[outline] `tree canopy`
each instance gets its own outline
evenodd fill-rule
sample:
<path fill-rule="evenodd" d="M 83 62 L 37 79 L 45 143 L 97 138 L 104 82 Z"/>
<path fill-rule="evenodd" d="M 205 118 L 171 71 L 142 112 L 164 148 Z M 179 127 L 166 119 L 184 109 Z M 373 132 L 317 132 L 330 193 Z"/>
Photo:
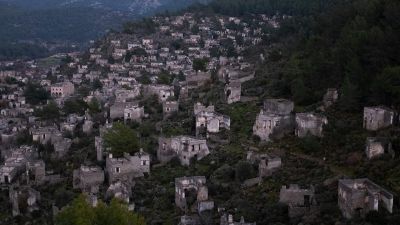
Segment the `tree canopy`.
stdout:
<path fill-rule="evenodd" d="M 24 91 L 24 95 L 28 104 L 36 105 L 42 103 L 46 103 L 47 100 L 50 99 L 50 93 L 38 84 L 29 82 L 31 83 L 29 83 L 27 84 Z"/>
<path fill-rule="evenodd" d="M 112 128 L 106 133 L 104 137 L 105 145 L 106 148 L 110 148 L 112 153 L 117 156 L 122 156 L 124 152 L 125 153 L 129 153 L 131 154 L 139 151 L 139 140 L 138 135 L 136 131 L 127 126 L 122 123 L 118 122 L 119 123 L 114 123 Z"/>
<path fill-rule="evenodd" d="M 109 205 L 107 205 L 100 201 L 96 207 L 92 207 L 86 200 L 84 195 L 80 195 L 79 197 L 75 199 L 72 203 L 63 210 L 56 216 L 55 223 L 57 225 L 146 225 L 144 218 L 134 213 L 129 211 L 127 206 L 114 198 Z"/>

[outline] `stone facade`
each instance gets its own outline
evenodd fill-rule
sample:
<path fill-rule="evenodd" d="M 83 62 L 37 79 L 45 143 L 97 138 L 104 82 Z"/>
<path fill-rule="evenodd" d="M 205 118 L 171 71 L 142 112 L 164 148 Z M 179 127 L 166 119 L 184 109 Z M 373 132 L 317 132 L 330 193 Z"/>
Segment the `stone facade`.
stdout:
<path fill-rule="evenodd" d="M 196 114 L 196 135 L 198 136 L 205 131 L 209 133 L 217 133 L 221 131 L 221 129 L 224 129 L 229 130 L 230 128 L 230 119 L 229 117 L 215 112 L 210 112 L 202 111 Z"/>
<path fill-rule="evenodd" d="M 233 220 L 233 215 L 224 213 L 221 217 L 220 220 L 220 225 L 256 225 L 256 223 L 251 223 L 245 222 L 243 215 L 238 223 Z"/>
<path fill-rule="evenodd" d="M 316 204 L 317 204 L 315 199 L 313 186 L 312 185 L 310 189 L 301 189 L 298 185 L 292 184 L 288 189 L 287 186 L 282 186 L 281 190 L 280 191 L 280 198 L 279 202 L 288 205 L 288 209 L 289 217 L 291 218 L 298 217 L 302 216 L 314 208 L 315 208 Z"/>
<path fill-rule="evenodd" d="M 29 146 L 20 146 L 19 148 L 11 149 L 6 152 L 2 152 L 2 156 L 4 157 L 4 165 L 0 165 L 0 184 L 9 184 L 16 180 L 18 176 L 26 171 L 26 166 L 27 162 L 31 161 L 37 157 L 37 150 Z"/>
<path fill-rule="evenodd" d="M 271 141 L 272 138 L 280 138 L 289 133 L 293 132 L 293 117 L 292 113 L 294 106 L 293 102 L 283 99 L 268 99 L 264 101 L 264 107 L 258 115 L 256 119 L 255 123 L 253 127 L 253 134 L 259 137 L 263 141 Z"/>
<path fill-rule="evenodd" d="M 48 142 L 52 142 L 53 143 L 61 139 L 62 139 L 62 135 L 60 131 L 56 128 L 58 127 L 41 127 L 39 128 L 34 128 L 30 130 L 31 136 L 32 134 L 32 139 L 34 142 L 38 142 L 44 145 L 48 143 Z"/>
<path fill-rule="evenodd" d="M 215 107 L 213 105 L 207 106 L 207 107 L 202 104 L 198 102 L 194 106 L 194 116 L 195 116 L 201 112 L 215 112 Z"/>
<path fill-rule="evenodd" d="M 125 108 L 124 111 L 124 122 L 132 121 L 141 122 L 143 117 L 145 116 L 144 111 L 144 107 L 134 106 L 133 107 Z"/>
<path fill-rule="evenodd" d="M 322 137 L 323 135 L 323 129 L 324 125 L 328 124 L 328 121 L 326 117 L 318 114 L 312 113 L 298 113 L 297 112 L 295 122 L 296 120 L 296 127 L 295 132 L 296 136 L 300 137 L 301 138 L 305 137 L 308 135 L 316 136 L 318 137 Z"/>
<path fill-rule="evenodd" d="M 393 195 L 386 190 L 377 185 L 368 179 L 346 179 L 342 180 L 339 180 L 338 189 L 338 204 L 340 209 L 342 213 L 345 218 L 349 219 L 357 217 L 364 217 L 368 212 L 373 211 L 378 211 L 380 207 L 384 208 L 390 213 L 392 213 L 393 207 Z"/>
<path fill-rule="evenodd" d="M 115 102 L 110 108 L 110 117 L 112 120 L 117 119 L 124 119 L 124 121 L 129 120 L 136 121 L 140 121 L 141 119 L 144 115 L 144 108 L 138 106 L 140 105 L 136 102 Z"/>
<path fill-rule="evenodd" d="M 337 89 L 333 88 L 329 88 L 326 93 L 323 97 L 323 103 L 325 108 L 327 108 L 333 105 L 338 99 L 338 93 Z"/>
<path fill-rule="evenodd" d="M 21 214 L 21 211 L 26 211 L 27 213 L 31 213 L 34 211 L 39 210 L 39 206 L 38 203 L 40 200 L 40 193 L 37 191 L 29 187 L 25 186 L 21 187 L 17 187 L 11 186 L 9 192 L 9 197 L 12 207 L 12 214 L 13 216 L 17 216 Z"/>
<path fill-rule="evenodd" d="M 96 136 L 95 139 L 95 143 L 96 155 L 97 161 L 102 161 L 103 159 L 104 147 L 103 138 L 99 136 Z"/>
<path fill-rule="evenodd" d="M 64 98 L 70 96 L 74 94 L 74 84 L 70 82 L 62 82 L 64 83 L 59 83 L 52 86 L 51 87 L 51 95 L 54 97 L 60 97 Z"/>
<path fill-rule="evenodd" d="M 178 157 L 182 165 L 189 165 L 192 158 L 199 160 L 206 156 L 210 153 L 207 145 L 206 140 L 193 138 L 188 136 L 178 136 L 176 137 L 168 138 L 164 138 L 160 137 L 158 142 L 160 143 L 158 148 L 157 155 L 159 161 L 164 163 L 170 161 L 173 157 Z"/>
<path fill-rule="evenodd" d="M 99 190 L 99 186 L 103 184 L 105 179 L 104 172 L 100 167 L 95 167 L 83 166 L 83 164 L 80 168 L 73 171 L 73 188 L 76 189 L 80 189 L 84 192 L 89 193 L 97 193 Z"/>
<path fill-rule="evenodd" d="M 231 82 L 225 86 L 225 90 L 224 90 L 226 98 L 227 103 L 230 104 L 237 102 L 239 102 L 241 99 L 241 83 L 238 81 L 233 81 Z"/>
<path fill-rule="evenodd" d="M 130 184 L 124 182 L 118 181 L 109 186 L 106 192 L 106 199 L 110 199 L 115 198 L 119 199 L 124 202 L 128 204 L 130 203 L 130 199 L 132 195 L 132 188 Z"/>
<path fill-rule="evenodd" d="M 185 216 L 181 216 L 180 221 L 178 225 L 201 225 L 200 219 L 198 215 L 193 215 L 189 216 L 187 215 L 183 215 Z"/>
<path fill-rule="evenodd" d="M 366 141 L 366 147 L 365 151 L 368 159 L 372 159 L 380 156 L 386 153 L 392 154 L 393 155 L 394 153 L 392 149 L 392 145 L 390 141 L 386 138 L 368 137 Z"/>
<path fill-rule="evenodd" d="M 140 86 L 135 86 L 137 85 L 133 86 L 133 90 L 131 90 L 119 89 L 115 91 L 116 102 L 127 102 L 134 99 L 139 96 L 140 96 Z"/>
<path fill-rule="evenodd" d="M 364 112 L 363 127 L 368 130 L 372 131 L 376 131 L 380 129 L 392 126 L 395 118 L 395 112 L 392 110 L 386 107 L 382 106 L 377 106 L 379 107 L 364 107 Z"/>
<path fill-rule="evenodd" d="M 83 126 L 82 124 L 82 129 L 83 133 L 87 134 L 87 135 L 91 134 L 93 127 L 94 124 L 92 120 L 85 120 Z"/>
<path fill-rule="evenodd" d="M 175 179 L 175 200 L 176 206 L 183 210 L 187 210 L 190 206 L 187 205 L 186 195 L 185 191 L 192 189 L 197 192 L 197 208 L 198 212 L 204 211 L 206 210 L 210 210 L 214 207 L 214 203 L 208 199 L 208 188 L 205 186 L 206 182 L 206 178 L 203 176 L 196 176 L 192 177 L 183 177 Z"/>
<path fill-rule="evenodd" d="M 59 158 L 57 159 L 64 157 L 71 146 L 72 144 L 72 140 L 68 138 L 62 138 L 62 139 L 58 141 L 53 144 L 54 148 L 53 158 Z"/>
<path fill-rule="evenodd" d="M 259 154 L 252 151 L 248 151 L 250 152 L 247 152 L 247 161 L 248 161 L 253 164 L 258 164 L 259 176 L 261 178 L 270 176 L 276 171 L 280 169 L 282 165 L 282 161 L 280 157 L 269 154 Z"/>
<path fill-rule="evenodd" d="M 163 85 L 149 85 L 145 87 L 145 93 L 148 95 L 156 95 L 158 98 L 160 102 L 164 102 L 168 100 L 170 97 L 174 97 L 174 88 L 173 86 Z"/>
<path fill-rule="evenodd" d="M 178 101 L 165 101 L 167 102 L 163 102 L 163 113 L 164 117 L 168 117 L 170 116 L 174 113 L 178 112 L 179 110 L 179 105 Z"/>
<path fill-rule="evenodd" d="M 31 183 L 36 184 L 34 185 L 39 185 L 44 183 L 46 179 L 45 164 L 43 160 L 37 160 L 33 161 L 27 162 L 26 166 L 27 176 L 27 180 Z"/>
<path fill-rule="evenodd" d="M 111 184 L 117 181 L 121 181 L 129 183 L 136 177 L 142 177 L 146 173 L 150 173 L 150 156 L 146 152 L 140 151 L 133 156 L 129 155 L 130 154 L 125 153 L 123 158 L 113 158 L 111 154 L 106 160 L 106 170 L 108 178 L 108 182 Z"/>

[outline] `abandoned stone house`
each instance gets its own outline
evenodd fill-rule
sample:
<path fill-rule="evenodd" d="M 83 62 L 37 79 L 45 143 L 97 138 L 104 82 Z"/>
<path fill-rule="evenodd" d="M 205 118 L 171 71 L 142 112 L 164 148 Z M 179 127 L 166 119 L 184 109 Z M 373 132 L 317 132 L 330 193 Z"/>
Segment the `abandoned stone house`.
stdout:
<path fill-rule="evenodd" d="M 380 156 L 384 154 L 389 154 L 393 156 L 394 156 L 394 152 L 392 148 L 392 145 L 389 139 L 388 138 L 372 137 L 368 137 L 366 140 L 366 147 L 365 151 L 368 159 L 372 159 Z"/>
<path fill-rule="evenodd" d="M 104 172 L 100 167 L 94 166 L 87 166 L 81 165 L 82 166 L 78 169 L 73 170 L 73 188 L 75 189 L 79 189 L 83 192 L 88 193 L 98 193 L 99 191 L 99 187 L 103 184 L 105 179 Z"/>
<path fill-rule="evenodd" d="M 312 185 L 309 189 L 303 189 L 299 187 L 299 186 L 295 184 L 291 184 L 288 189 L 287 186 L 282 186 L 280 193 L 280 198 L 279 202 L 288 205 L 288 213 L 290 218 L 299 217 L 304 215 L 312 210 L 316 208 L 317 203 L 314 194 L 314 189 Z"/>
<path fill-rule="evenodd" d="M 296 124 L 295 133 L 298 137 L 302 138 L 307 136 L 308 135 L 316 136 L 318 137 L 322 137 L 323 135 L 323 127 L 328 124 L 328 120 L 325 116 L 313 113 L 297 113 L 296 116 L 296 120 L 295 118 Z"/>
<path fill-rule="evenodd" d="M 140 107 L 137 105 L 132 107 L 126 108 L 124 110 L 124 122 L 128 122 L 132 121 L 141 122 L 143 117 L 145 117 L 144 108 L 145 107 Z"/>
<path fill-rule="evenodd" d="M 108 122 L 108 120 L 107 119 L 105 125 L 100 125 L 99 130 L 99 136 L 95 136 L 95 143 L 96 157 L 98 161 L 102 161 L 106 152 L 109 149 L 105 149 L 104 144 L 103 136 L 112 128 L 113 124 Z"/>
<path fill-rule="evenodd" d="M 110 108 L 110 117 L 112 120 L 119 119 L 124 119 L 124 121 L 141 121 L 142 117 L 144 117 L 144 107 L 140 107 L 138 103 L 139 102 L 115 102 Z"/>
<path fill-rule="evenodd" d="M 338 93 L 337 89 L 333 88 L 329 88 L 323 97 L 323 103 L 325 108 L 327 108 L 333 105 L 338 99 Z"/>
<path fill-rule="evenodd" d="M 53 158 L 57 158 L 59 159 L 65 156 L 68 151 L 70 148 L 72 144 L 72 140 L 68 138 L 63 138 L 59 140 L 58 140 L 53 143 L 54 148 L 54 152 L 52 155 Z"/>
<path fill-rule="evenodd" d="M 90 119 L 86 119 L 83 124 L 82 127 L 82 129 L 83 133 L 87 134 L 91 134 L 91 133 L 93 129 L 94 122 Z"/>
<path fill-rule="evenodd" d="M 149 96 L 154 95 L 156 95 L 161 103 L 162 102 L 169 100 L 169 98 L 173 97 L 175 96 L 174 92 L 174 88 L 173 86 L 153 84 L 154 85 L 149 85 L 145 86 L 145 94 Z"/>
<path fill-rule="evenodd" d="M 180 221 L 178 225 L 201 225 L 200 219 L 199 215 L 184 215 L 180 217 Z"/>
<path fill-rule="evenodd" d="M 95 143 L 96 155 L 97 161 L 102 161 L 103 159 L 104 149 L 104 145 L 103 138 L 100 136 L 96 136 L 95 139 Z"/>
<path fill-rule="evenodd" d="M 111 184 L 117 181 L 121 181 L 130 183 L 134 178 L 139 177 L 143 177 L 145 173 L 150 174 L 150 155 L 145 152 L 141 150 L 141 151 L 132 156 L 126 153 L 125 152 L 124 157 L 120 158 L 113 158 L 111 153 L 106 160 L 106 171 L 107 175 L 108 183 Z"/>
<path fill-rule="evenodd" d="M 215 111 L 215 107 L 213 105 L 207 106 L 207 107 L 202 104 L 198 102 L 194 106 L 194 115 L 195 117 L 198 113 L 203 112 L 210 112 L 210 113 Z"/>
<path fill-rule="evenodd" d="M 179 110 L 179 105 L 178 101 L 167 101 L 163 102 L 163 114 L 165 118 L 170 116 L 176 112 L 180 111 Z"/>
<path fill-rule="evenodd" d="M 115 95 L 116 99 L 114 100 L 117 102 L 127 102 L 134 99 L 139 96 L 140 96 L 140 92 L 141 88 L 139 85 L 134 85 L 132 90 L 120 89 L 115 90 Z"/>
<path fill-rule="evenodd" d="M 195 176 L 191 177 L 185 177 L 175 178 L 175 202 L 176 206 L 180 208 L 181 210 L 186 211 L 195 206 L 197 212 L 200 213 L 207 210 L 212 210 L 214 207 L 214 202 L 209 199 L 208 193 L 208 189 L 206 185 L 206 178 L 203 176 Z M 189 191 L 193 189 L 196 193 L 196 201 L 194 206 L 188 205 L 187 200 L 187 191 Z"/>
<path fill-rule="evenodd" d="M 21 146 L 15 149 L 11 149 L 7 152 L 2 152 L 2 156 L 4 157 L 4 164 L 0 168 L 0 183 L 5 184 L 9 184 L 16 180 L 18 176 L 26 171 L 26 163 L 32 160 L 37 157 L 37 150 L 30 146 Z"/>
<path fill-rule="evenodd" d="M 364 217 L 368 212 L 373 211 L 377 211 L 381 208 L 385 208 L 389 213 L 392 213 L 393 205 L 393 195 L 389 192 L 368 179 L 345 179 L 339 180 L 338 187 L 338 204 L 340 209 L 342 213 L 345 218 L 349 219 L 357 217 Z"/>
<path fill-rule="evenodd" d="M 255 123 L 253 127 L 253 134 L 259 137 L 263 141 L 270 141 L 274 138 L 280 138 L 289 133 L 293 132 L 293 117 L 292 112 L 294 107 L 294 103 L 288 100 L 282 99 L 266 99 L 264 102 L 264 106 L 258 115 L 256 119 Z"/>
<path fill-rule="evenodd" d="M 207 72 L 193 71 L 187 72 L 185 79 L 186 86 L 190 87 L 188 88 L 190 89 L 197 88 L 203 86 L 211 81 L 211 74 Z"/>
<path fill-rule="evenodd" d="M 280 169 L 282 165 L 282 161 L 280 157 L 270 154 L 263 153 L 259 154 L 252 151 L 248 151 L 247 154 L 247 158 L 246 156 L 247 161 L 251 163 L 252 164 L 258 164 L 259 176 L 261 178 L 270 176 L 276 171 Z"/>
<path fill-rule="evenodd" d="M 50 142 L 52 143 L 57 141 L 61 139 L 62 137 L 62 133 L 59 131 L 57 127 L 53 126 L 49 127 L 44 127 L 34 128 L 30 130 L 30 134 L 32 135 L 32 139 L 34 142 L 38 142 L 44 145 Z"/>
<path fill-rule="evenodd" d="M 233 81 L 228 84 L 225 85 L 224 93 L 225 93 L 227 103 L 230 104 L 237 102 L 239 102 L 241 99 L 241 82 L 237 81 Z"/>
<path fill-rule="evenodd" d="M 220 81 L 225 83 L 229 83 L 231 81 L 236 80 L 241 82 L 242 83 L 250 80 L 254 78 L 255 74 L 254 68 L 251 64 L 246 65 L 242 64 L 243 65 L 231 66 L 222 66 L 219 70 L 217 74 Z M 222 62 L 220 59 L 220 63 L 223 63 L 223 59 Z"/>
<path fill-rule="evenodd" d="M 58 83 L 51 86 L 51 95 L 54 97 L 60 97 L 64 98 L 70 96 L 74 94 L 74 84 L 70 82 L 64 82 L 62 83 Z"/>
<path fill-rule="evenodd" d="M 13 182 L 15 180 L 19 173 L 19 168 L 13 165 L 4 165 L 0 166 L 0 183 L 4 184 L 8 184 Z"/>
<path fill-rule="evenodd" d="M 364 107 L 364 112 L 363 127 L 368 130 L 371 131 L 377 131 L 377 130 L 391 126 L 394 122 L 396 113 L 392 109 L 382 106 L 378 106 L 376 107 Z"/>
<path fill-rule="evenodd" d="M 263 157 L 261 159 L 258 166 L 259 170 L 259 177 L 266 177 L 270 176 L 276 171 L 280 169 L 282 165 L 282 162 L 280 157 L 274 157 L 267 155 L 269 156 Z"/>
<path fill-rule="evenodd" d="M 35 160 L 31 161 L 28 161 L 26 164 L 27 182 L 31 184 L 38 185 L 40 185 L 44 183 L 46 179 L 46 177 L 45 164 L 43 160 Z"/>
<path fill-rule="evenodd" d="M 238 223 L 233 220 L 233 215 L 231 214 L 227 214 L 225 213 L 221 216 L 220 221 L 220 225 L 256 225 L 256 223 L 251 223 L 245 222 L 243 215 Z"/>
<path fill-rule="evenodd" d="M 134 209 L 134 204 L 130 204 L 131 203 L 132 191 L 132 185 L 128 183 L 120 181 L 117 181 L 117 182 L 110 184 L 110 185 L 107 190 L 105 196 L 108 200 L 115 198 L 120 200 L 124 202 L 129 205 L 129 209 L 132 210 Z"/>
<path fill-rule="evenodd" d="M 207 145 L 206 140 L 202 139 L 197 139 L 192 137 L 186 136 L 175 136 L 177 137 L 167 138 L 159 137 L 158 141 L 159 145 L 157 153 L 157 157 L 159 161 L 163 163 L 168 162 L 173 158 L 177 157 L 182 165 L 186 166 L 190 165 L 192 159 L 196 159 L 199 160 L 208 155 L 210 152 Z"/>
<path fill-rule="evenodd" d="M 21 186 L 17 187 L 11 186 L 9 190 L 9 197 L 12 207 L 12 214 L 13 216 L 17 216 L 21 214 L 23 212 L 27 213 L 31 213 L 37 210 L 39 210 L 39 206 L 38 204 L 40 200 L 40 192 L 39 192 L 28 186 Z"/>
<path fill-rule="evenodd" d="M 223 129 L 229 130 L 230 128 L 230 117 L 214 112 L 209 112 L 203 111 L 196 114 L 196 135 L 198 136 L 206 132 L 209 133 L 217 133 L 221 131 Z"/>

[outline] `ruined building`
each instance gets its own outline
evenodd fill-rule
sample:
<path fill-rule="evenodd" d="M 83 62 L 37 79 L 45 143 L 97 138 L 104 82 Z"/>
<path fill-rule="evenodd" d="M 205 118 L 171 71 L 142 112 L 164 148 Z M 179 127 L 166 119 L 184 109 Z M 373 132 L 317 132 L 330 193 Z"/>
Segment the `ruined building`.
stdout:
<path fill-rule="evenodd" d="M 131 200 L 130 199 L 132 195 L 132 186 L 129 184 L 124 182 L 118 181 L 116 182 L 111 184 L 108 188 L 105 195 L 106 199 L 111 199 L 116 198 L 126 203 L 126 204 L 130 204 Z"/>
<path fill-rule="evenodd" d="M 196 134 L 197 136 L 204 133 L 217 133 L 221 131 L 221 129 L 224 129 L 229 130 L 230 128 L 230 117 L 214 112 L 210 112 L 202 111 L 196 114 Z"/>
<path fill-rule="evenodd" d="M 158 160 L 161 162 L 166 162 L 170 161 L 173 157 L 178 157 L 182 165 L 190 165 L 191 159 L 195 159 L 199 160 L 206 156 L 210 153 L 207 145 L 206 140 L 193 138 L 188 136 L 178 136 L 170 138 L 165 138 L 159 137 L 159 145 L 157 153 Z"/>
<path fill-rule="evenodd" d="M 158 98 L 159 102 L 163 102 L 168 100 L 170 97 L 174 97 L 174 87 L 172 86 L 156 84 L 151 84 L 153 85 L 149 85 L 145 86 L 144 90 L 146 96 L 156 95 Z"/>
<path fill-rule="evenodd" d="M 312 113 L 297 113 L 296 116 L 296 127 L 295 132 L 296 136 L 300 137 L 301 138 L 305 137 L 308 135 L 316 136 L 318 137 L 322 137 L 323 135 L 323 128 L 328 122 L 327 118 L 324 116 L 318 114 Z"/>
<path fill-rule="evenodd" d="M 282 161 L 280 157 L 269 154 L 259 154 L 252 151 L 248 151 L 250 152 L 247 152 L 247 161 L 248 161 L 253 164 L 258 164 L 259 176 L 261 178 L 270 176 L 276 171 L 280 169 L 282 165 Z"/>
<path fill-rule="evenodd" d="M 382 188 L 368 179 L 345 179 L 339 180 L 338 189 L 338 204 L 340 209 L 342 213 L 345 218 L 350 219 L 356 217 L 364 217 L 368 212 L 373 211 L 378 211 L 380 207 L 384 208 L 390 213 L 392 213 L 393 205 L 393 195 L 386 190 Z"/>
<path fill-rule="evenodd" d="M 365 151 L 368 159 L 372 159 L 380 156 L 386 153 L 386 154 L 390 154 L 393 156 L 394 156 L 394 152 L 392 148 L 392 145 L 389 139 L 387 138 L 372 137 L 368 137 L 366 141 L 366 147 Z"/>
<path fill-rule="evenodd" d="M 269 141 L 273 138 L 281 138 L 286 134 L 292 132 L 293 128 L 293 119 L 292 112 L 294 107 L 294 103 L 288 100 L 282 99 L 268 99 L 264 101 L 264 106 L 263 108 L 257 117 L 255 123 L 253 127 L 253 131 L 254 135 L 258 136 L 263 141 Z"/>
<path fill-rule="evenodd" d="M 125 152 L 124 157 L 120 158 L 113 158 L 111 153 L 106 160 L 106 168 L 107 176 L 109 184 L 111 184 L 117 181 L 121 181 L 129 183 L 136 177 L 143 177 L 145 173 L 150 174 L 150 155 L 145 152 L 141 150 L 141 151 L 132 156 L 126 153 Z"/>
<path fill-rule="evenodd" d="M 225 90 L 224 90 L 226 98 L 227 103 L 230 104 L 237 102 L 239 102 L 241 99 L 241 82 L 237 81 L 233 81 L 231 82 L 225 86 Z"/>
<path fill-rule="evenodd" d="M 363 127 L 368 130 L 371 131 L 377 131 L 377 130 L 391 126 L 393 124 L 395 117 L 395 112 L 392 110 L 386 107 L 382 106 L 377 106 L 379 107 L 364 107 L 364 112 Z"/>
<path fill-rule="evenodd" d="M 213 105 L 207 106 L 207 107 L 202 104 L 198 102 L 194 106 L 194 115 L 195 117 L 198 113 L 203 112 L 213 112 L 215 111 L 215 107 Z"/>
<path fill-rule="evenodd" d="M 176 206 L 182 210 L 186 210 L 194 206 L 187 205 L 187 200 L 186 191 L 191 190 L 195 190 L 197 194 L 196 202 L 194 207 L 196 207 L 198 213 L 208 210 L 212 210 L 214 207 L 214 202 L 208 199 L 208 189 L 206 185 L 206 178 L 203 176 L 195 176 L 193 177 L 187 177 L 175 178 L 175 200 Z"/>
<path fill-rule="evenodd" d="M 226 215 L 228 214 L 223 214 L 220 219 L 220 225 L 256 225 L 256 223 L 251 223 L 245 222 L 244 217 L 242 216 L 239 222 L 235 222 L 233 219 L 233 215 L 230 214 Z"/>
<path fill-rule="evenodd" d="M 33 160 L 35 161 L 31 161 L 27 162 L 26 167 L 27 179 L 28 183 L 33 183 L 31 184 L 39 185 L 44 183 L 46 179 L 45 164 L 43 160 Z"/>
<path fill-rule="evenodd" d="M 141 119 L 144 115 L 144 108 L 139 106 L 138 102 L 115 102 L 110 108 L 110 117 L 112 120 L 117 119 L 124 119 L 124 121 L 129 121 L 127 120 L 134 121 L 139 121 L 139 123 Z"/>
<path fill-rule="evenodd" d="M 27 186 L 16 187 L 12 186 L 11 185 L 9 192 L 9 197 L 12 207 L 12 214 L 13 216 L 17 216 L 21 214 L 22 213 L 31 213 L 34 211 L 39 210 L 39 207 L 38 203 L 40 200 L 40 193 L 32 188 Z"/>
<path fill-rule="evenodd" d="M 105 179 L 104 175 L 104 171 L 99 167 L 94 166 L 96 167 L 83 166 L 83 164 L 80 168 L 73 171 L 73 188 L 76 189 L 81 189 L 82 192 L 89 193 L 97 193 L 99 190 L 99 186 L 103 184 Z"/>
<path fill-rule="evenodd" d="M 288 212 L 290 218 L 298 217 L 302 216 L 307 213 L 316 208 L 316 202 L 314 194 L 314 189 L 312 185 L 310 189 L 301 189 L 298 185 L 292 184 L 287 189 L 287 186 L 282 186 L 280 193 L 280 198 L 279 202 L 288 205 Z"/>
<path fill-rule="evenodd" d="M 165 118 L 171 116 L 173 113 L 178 112 L 179 108 L 179 104 L 178 101 L 167 101 L 163 102 L 163 114 Z"/>
<path fill-rule="evenodd" d="M 56 97 L 63 97 L 61 98 L 67 97 L 73 95 L 75 90 L 74 89 L 74 84 L 70 82 L 61 82 L 63 83 L 58 83 L 51 86 L 51 96 Z"/>
<path fill-rule="evenodd" d="M 323 97 L 323 103 L 325 108 L 327 108 L 334 104 L 338 99 L 338 93 L 337 89 L 333 88 L 329 88 L 326 93 Z"/>
<path fill-rule="evenodd" d="M 178 225 L 201 225 L 200 219 L 198 215 L 183 215 L 185 216 L 181 216 L 180 221 Z"/>
<path fill-rule="evenodd" d="M 31 146 L 20 146 L 19 148 L 11 149 L 7 152 L 2 152 L 2 156 L 4 157 L 4 165 L 0 165 L 0 184 L 9 184 L 15 181 L 22 173 L 26 172 L 26 166 L 27 162 L 32 161 L 37 157 L 37 150 Z"/>

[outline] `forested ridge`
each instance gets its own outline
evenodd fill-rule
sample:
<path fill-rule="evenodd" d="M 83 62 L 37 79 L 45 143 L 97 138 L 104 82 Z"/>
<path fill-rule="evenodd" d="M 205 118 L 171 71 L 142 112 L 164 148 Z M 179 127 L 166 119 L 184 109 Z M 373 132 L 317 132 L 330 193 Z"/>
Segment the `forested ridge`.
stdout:
<path fill-rule="evenodd" d="M 254 13 L 263 13 L 269 15 L 280 14 L 290 16 L 278 30 L 264 40 L 267 47 L 258 53 L 265 51 L 269 59 L 264 68 L 260 69 L 258 79 L 255 83 L 262 84 L 267 83 L 267 91 L 264 95 L 293 97 L 296 103 L 302 105 L 309 105 L 321 99 L 327 88 L 339 88 L 342 95 L 341 106 L 347 110 L 357 110 L 364 105 L 384 104 L 399 109 L 400 83 L 399 53 L 400 49 L 400 2 L 395 0 L 247 0 L 216 0 L 206 7 L 194 7 L 191 11 L 201 10 L 208 13 L 217 13 L 235 16 L 243 16 Z"/>

